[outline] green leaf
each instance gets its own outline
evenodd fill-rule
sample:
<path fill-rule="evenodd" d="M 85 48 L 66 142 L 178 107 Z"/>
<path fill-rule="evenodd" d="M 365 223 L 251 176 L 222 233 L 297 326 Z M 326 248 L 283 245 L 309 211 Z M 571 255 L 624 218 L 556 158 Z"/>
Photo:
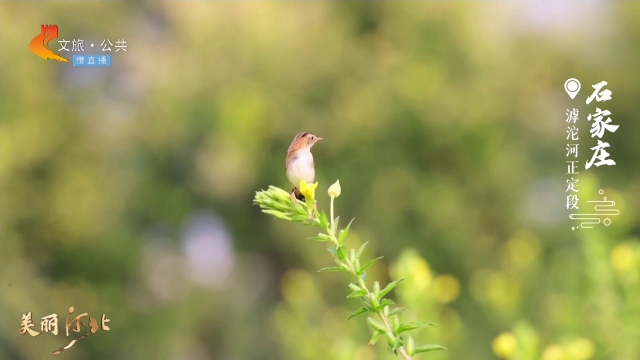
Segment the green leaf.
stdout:
<path fill-rule="evenodd" d="M 293 219 L 287 216 L 282 212 L 278 210 L 272 210 L 268 209 L 270 210 L 263 210 L 264 213 L 282 219 L 287 220 L 291 220 Z"/>
<path fill-rule="evenodd" d="M 353 263 L 355 260 L 355 249 L 350 249 L 349 260 Z"/>
<path fill-rule="evenodd" d="M 365 290 L 361 290 L 354 291 L 346 297 L 349 298 L 356 298 L 365 296 L 369 293 Z"/>
<path fill-rule="evenodd" d="M 374 283 L 373 290 L 374 294 L 380 299 L 379 295 L 380 291 L 380 285 L 378 281 L 375 281 Z"/>
<path fill-rule="evenodd" d="M 328 235 L 323 233 L 319 233 L 318 236 L 310 237 L 306 239 L 313 240 L 313 241 L 326 242 L 331 241 L 331 237 Z"/>
<path fill-rule="evenodd" d="M 397 338 L 396 338 L 394 342 L 392 348 L 391 346 L 391 351 L 392 353 L 397 355 L 397 352 L 399 348 L 403 345 L 402 339 L 399 337 Z"/>
<path fill-rule="evenodd" d="M 374 296 L 370 298 L 372 306 L 374 309 L 374 311 L 378 311 L 380 307 L 380 304 L 375 296 Z"/>
<path fill-rule="evenodd" d="M 398 347 L 394 347 L 398 344 L 399 337 L 398 339 L 391 331 L 388 331 L 384 334 L 386 334 L 388 344 L 387 349 L 390 352 L 396 354 L 397 348 Z"/>
<path fill-rule="evenodd" d="M 386 331 L 386 327 L 383 324 L 376 320 L 371 317 L 369 317 L 368 316 L 367 321 L 372 327 L 375 330 L 384 331 L 382 332 Z"/>
<path fill-rule="evenodd" d="M 309 240 L 321 242 L 325 242 L 330 241 L 317 236 L 313 236 L 315 237 L 308 237 L 307 240 Z"/>
<path fill-rule="evenodd" d="M 364 290 L 361 287 L 356 284 L 352 283 L 351 282 L 348 286 L 354 291 Z"/>
<path fill-rule="evenodd" d="M 320 224 L 322 228 L 327 229 L 329 225 L 328 217 L 327 216 L 325 212 L 323 211 L 320 215 Z"/>
<path fill-rule="evenodd" d="M 292 220 L 296 222 L 304 222 L 309 220 L 309 216 L 305 214 L 292 214 L 291 217 Z"/>
<path fill-rule="evenodd" d="M 339 246 L 336 250 L 338 258 L 340 259 L 344 259 L 346 256 L 346 251 L 347 251 L 345 247 L 343 246 Z"/>
<path fill-rule="evenodd" d="M 327 248 L 327 251 L 331 254 L 335 256 L 336 255 L 337 255 L 336 249 L 332 247 L 331 248 Z"/>
<path fill-rule="evenodd" d="M 407 337 L 406 348 L 407 353 L 409 356 L 413 356 L 415 353 L 415 344 L 414 339 L 410 336 Z"/>
<path fill-rule="evenodd" d="M 287 200 L 283 200 L 276 197 L 270 196 L 265 196 L 260 200 L 264 203 L 268 204 L 272 207 L 278 208 L 289 211 L 294 210 L 294 208 L 293 203 L 292 203 L 290 198 Z"/>
<path fill-rule="evenodd" d="M 385 288 L 380 291 L 379 295 L 377 295 L 380 300 L 383 297 L 392 290 L 400 283 L 406 279 L 404 278 L 400 278 L 402 279 L 398 279 L 388 284 Z"/>
<path fill-rule="evenodd" d="M 397 335 L 398 332 L 397 331 L 399 328 L 401 324 L 400 323 L 399 317 L 396 315 L 395 315 L 391 317 L 390 318 L 392 325 L 392 327 L 394 331 Z"/>
<path fill-rule="evenodd" d="M 260 191 L 263 193 L 267 193 L 275 199 L 278 199 L 285 202 L 291 203 L 291 200 L 290 193 L 278 187 L 271 185 L 270 185 L 268 189 L 268 191 Z"/>
<path fill-rule="evenodd" d="M 374 310 L 373 305 L 372 307 L 371 299 L 368 297 L 361 297 L 360 299 L 364 307 L 369 311 L 373 312 Z"/>
<path fill-rule="evenodd" d="M 366 309 L 368 308 L 362 307 L 358 309 L 357 310 L 350 314 L 346 320 L 347 321 L 353 318 L 363 314 L 369 311 Z"/>
<path fill-rule="evenodd" d="M 348 234 L 350 227 L 355 218 L 351 220 L 345 229 L 341 230 L 339 234 L 339 239 L 338 239 L 340 244 L 344 244 L 343 243 L 345 239 Z M 359 254 L 358 255 L 359 257 Z"/>
<path fill-rule="evenodd" d="M 329 272 L 343 272 L 348 271 L 341 267 L 326 267 L 319 270 L 317 271 L 320 272 L 326 271 Z"/>
<path fill-rule="evenodd" d="M 359 259 L 363 251 L 368 243 L 368 241 L 364 243 L 363 243 L 357 251 L 356 254 L 356 259 Z"/>
<path fill-rule="evenodd" d="M 313 219 L 309 219 L 309 220 L 302 222 L 302 224 L 309 227 L 314 226 L 316 225 L 316 221 Z"/>
<path fill-rule="evenodd" d="M 398 328 L 397 333 L 399 334 L 403 332 L 414 330 L 420 328 L 429 326 L 433 325 L 437 325 L 438 324 L 427 322 L 410 322 L 408 323 L 403 324 Z"/>
<path fill-rule="evenodd" d="M 382 256 L 380 257 L 378 257 L 371 260 L 363 266 L 359 272 L 361 274 L 362 274 L 370 267 L 378 261 L 383 258 Z"/>
<path fill-rule="evenodd" d="M 377 311 L 387 306 L 389 306 L 395 304 L 392 300 L 388 299 L 382 299 L 382 300 L 379 304 L 375 309 Z"/>
<path fill-rule="evenodd" d="M 360 278 L 365 284 L 367 281 L 367 276 L 366 272 L 362 272 L 362 276 L 361 274 Z"/>
<path fill-rule="evenodd" d="M 382 335 L 384 335 L 384 331 L 376 330 L 370 340 L 368 344 L 369 345 L 375 345 L 375 344 Z"/>
<path fill-rule="evenodd" d="M 339 216 L 334 219 L 334 228 L 332 230 L 335 235 L 336 230 L 337 230 L 339 222 L 339 218 L 340 218 Z"/>
<path fill-rule="evenodd" d="M 448 350 L 444 347 L 439 345 L 432 344 L 430 345 L 425 345 L 417 346 L 415 349 L 414 354 L 433 351 L 438 350 Z"/>
<path fill-rule="evenodd" d="M 406 309 L 402 307 L 398 307 L 390 311 L 389 316 L 396 314 L 398 314 L 404 311 L 406 311 Z"/>
<path fill-rule="evenodd" d="M 336 264 L 344 269 L 344 270 L 349 271 L 349 265 L 343 261 L 338 259 L 335 259 Z"/>

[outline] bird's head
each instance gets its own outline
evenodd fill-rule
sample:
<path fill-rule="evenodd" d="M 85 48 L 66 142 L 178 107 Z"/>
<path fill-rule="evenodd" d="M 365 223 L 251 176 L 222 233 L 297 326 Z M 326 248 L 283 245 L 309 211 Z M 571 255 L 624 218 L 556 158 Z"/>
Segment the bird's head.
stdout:
<path fill-rule="evenodd" d="M 292 142 L 290 147 L 290 151 L 295 151 L 301 149 L 306 148 L 310 149 L 317 141 L 322 140 L 322 138 L 308 132 L 304 132 L 297 135 Z"/>

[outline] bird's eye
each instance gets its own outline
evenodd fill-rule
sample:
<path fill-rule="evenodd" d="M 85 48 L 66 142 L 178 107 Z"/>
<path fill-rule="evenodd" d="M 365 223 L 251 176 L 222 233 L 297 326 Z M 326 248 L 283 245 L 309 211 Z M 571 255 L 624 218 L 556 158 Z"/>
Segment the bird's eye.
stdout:
<path fill-rule="evenodd" d="M 316 140 L 316 137 L 312 135 L 310 138 L 313 142 L 314 141 Z"/>

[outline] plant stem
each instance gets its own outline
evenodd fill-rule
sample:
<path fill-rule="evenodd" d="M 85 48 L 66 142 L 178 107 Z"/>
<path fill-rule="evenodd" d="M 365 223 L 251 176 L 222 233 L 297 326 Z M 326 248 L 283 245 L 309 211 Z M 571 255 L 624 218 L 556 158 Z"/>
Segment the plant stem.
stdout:
<path fill-rule="evenodd" d="M 344 258 L 345 261 L 349 267 L 350 271 L 358 280 L 360 287 L 366 291 L 368 297 L 376 297 L 368 288 L 366 284 L 362 278 L 358 275 L 354 265 L 348 258 Z M 384 323 L 388 331 L 393 332 L 393 329 L 388 319 L 382 311 L 376 311 L 376 313 Z M 411 360 L 411 358 L 406 352 L 403 346 L 398 349 L 401 354 L 405 360 Z M 333 235 L 332 233 L 332 237 L 336 237 Z"/>
<path fill-rule="evenodd" d="M 391 325 L 386 317 L 383 313 L 379 312 L 378 313 L 378 314 L 381 319 L 384 323 L 388 330 L 392 331 L 392 329 Z M 406 352 L 403 346 L 400 346 L 399 349 L 398 349 L 402 356 L 404 360 L 411 360 L 411 358 Z"/>
<path fill-rule="evenodd" d="M 359 286 L 367 292 L 367 297 L 372 298 L 376 297 L 368 288 L 365 281 L 358 274 L 358 272 L 355 266 L 347 256 L 344 260 L 349 268 L 351 274 L 355 276 L 358 280 Z M 332 195 L 330 205 L 330 214 L 331 218 L 330 229 L 325 229 L 329 234 L 333 243 L 337 247 L 341 246 L 337 238 L 335 233 L 337 229 L 334 228 L 334 207 L 333 209 L 334 202 L 334 198 Z M 383 322 L 388 331 L 393 333 L 393 328 L 385 314 L 381 311 L 376 311 L 376 313 L 380 318 Z M 411 360 L 411 357 L 407 353 L 403 346 L 400 346 L 398 349 L 404 360 Z"/>
<path fill-rule="evenodd" d="M 335 235 L 334 222 L 334 196 L 331 196 L 330 201 L 330 208 L 331 234 L 332 238 L 336 239 Z M 337 239 L 336 242 L 337 244 Z"/>

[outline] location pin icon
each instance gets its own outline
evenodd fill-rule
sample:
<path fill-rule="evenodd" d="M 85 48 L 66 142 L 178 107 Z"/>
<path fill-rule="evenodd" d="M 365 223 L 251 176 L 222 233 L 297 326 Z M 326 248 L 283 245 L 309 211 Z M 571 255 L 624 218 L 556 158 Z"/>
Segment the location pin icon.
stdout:
<path fill-rule="evenodd" d="M 564 87 L 566 91 L 571 98 L 572 99 L 574 99 L 581 88 L 581 84 L 578 80 L 574 78 L 570 78 L 565 82 Z"/>

